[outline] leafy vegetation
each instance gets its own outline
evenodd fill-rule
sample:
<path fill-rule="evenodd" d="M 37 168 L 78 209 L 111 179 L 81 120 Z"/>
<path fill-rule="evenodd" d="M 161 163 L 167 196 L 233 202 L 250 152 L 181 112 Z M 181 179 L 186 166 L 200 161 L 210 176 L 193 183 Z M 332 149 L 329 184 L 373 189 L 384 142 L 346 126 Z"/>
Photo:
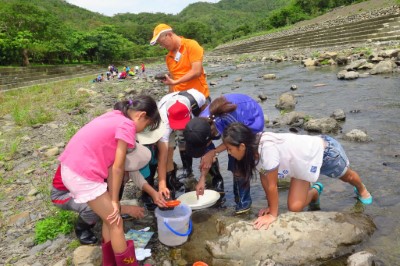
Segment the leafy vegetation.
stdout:
<path fill-rule="evenodd" d="M 76 214 L 70 211 L 61 210 L 54 215 L 55 216 L 47 217 L 46 219 L 38 221 L 35 226 L 35 242 L 38 244 L 46 242 L 47 240 L 51 240 L 55 238 L 60 234 L 66 234 L 70 233 L 73 229 L 73 225 L 76 218 Z"/>
<path fill-rule="evenodd" d="M 67 64 L 87 62 L 104 63 L 124 61 L 138 58 L 162 56 L 166 53 L 165 49 L 149 45 L 153 29 L 158 23 L 166 23 L 171 25 L 177 34 L 195 39 L 206 48 L 213 48 L 220 44 L 248 36 L 257 33 L 291 25 L 299 21 L 319 15 L 334 7 L 362 1 L 356 0 L 222 0 L 215 4 L 202 2 L 195 3 L 190 5 L 177 15 L 159 13 L 121 14 L 109 17 L 80 8 L 61 0 L 0 0 L 0 65 L 20 65 L 27 66 L 31 64 Z"/>

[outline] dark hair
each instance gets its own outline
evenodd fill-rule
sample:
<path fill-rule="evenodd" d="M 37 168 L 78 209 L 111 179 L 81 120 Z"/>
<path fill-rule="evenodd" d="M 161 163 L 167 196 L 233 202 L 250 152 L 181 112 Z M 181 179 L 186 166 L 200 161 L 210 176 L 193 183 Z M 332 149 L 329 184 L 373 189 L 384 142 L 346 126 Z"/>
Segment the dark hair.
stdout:
<path fill-rule="evenodd" d="M 239 161 L 235 159 L 236 165 L 235 171 L 239 171 L 240 174 L 244 176 L 246 180 L 247 180 L 254 176 L 253 174 L 255 171 L 259 160 L 257 155 L 258 153 L 258 145 L 259 139 L 256 134 L 252 132 L 250 128 L 246 126 L 241 123 L 235 122 L 226 127 L 223 133 L 222 140 L 224 144 L 228 144 L 233 146 L 238 147 L 243 143 L 246 148 L 245 154 L 242 160 Z"/>
<path fill-rule="evenodd" d="M 214 119 L 217 117 L 220 117 L 228 113 L 230 113 L 236 110 L 237 106 L 237 105 L 230 102 L 228 102 L 226 98 L 222 96 L 220 96 L 211 102 L 209 106 L 209 110 L 210 114 L 207 118 L 210 124 L 213 138 L 214 137 L 219 135 L 219 134 L 214 123 Z"/>
<path fill-rule="evenodd" d="M 133 100 L 131 99 L 118 102 L 114 105 L 114 110 L 118 110 L 122 112 L 127 118 L 129 109 L 136 111 L 142 111 L 146 112 L 146 116 L 153 122 L 150 125 L 150 130 L 154 130 L 158 128 L 161 122 L 161 118 L 158 109 L 156 101 L 150 96 L 146 95 L 138 95 Z"/>
<path fill-rule="evenodd" d="M 209 110 L 210 114 L 209 118 L 212 119 L 213 119 L 216 117 L 222 116 L 227 113 L 230 113 L 236 110 L 237 106 L 237 105 L 227 101 L 227 100 L 224 96 L 220 96 L 211 102 L 210 105 Z"/>

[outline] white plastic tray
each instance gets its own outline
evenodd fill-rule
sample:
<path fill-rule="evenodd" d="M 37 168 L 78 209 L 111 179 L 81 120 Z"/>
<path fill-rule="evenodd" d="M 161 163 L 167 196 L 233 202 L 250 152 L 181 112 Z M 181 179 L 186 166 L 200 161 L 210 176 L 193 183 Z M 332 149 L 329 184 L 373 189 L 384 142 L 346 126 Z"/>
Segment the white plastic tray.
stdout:
<path fill-rule="evenodd" d="M 203 195 L 199 196 L 199 200 L 198 198 L 197 200 L 196 191 L 192 191 L 181 195 L 178 198 L 181 202 L 187 204 L 193 210 L 207 208 L 213 205 L 217 202 L 220 197 L 219 193 L 213 190 L 205 190 Z"/>

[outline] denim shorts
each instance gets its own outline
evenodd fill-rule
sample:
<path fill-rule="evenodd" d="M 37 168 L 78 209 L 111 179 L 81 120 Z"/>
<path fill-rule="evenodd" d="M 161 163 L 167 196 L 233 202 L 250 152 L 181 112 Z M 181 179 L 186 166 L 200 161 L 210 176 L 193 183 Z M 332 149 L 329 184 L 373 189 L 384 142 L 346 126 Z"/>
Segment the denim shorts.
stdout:
<path fill-rule="evenodd" d="M 321 138 L 325 141 L 327 145 L 324 151 L 323 157 L 323 161 L 320 173 L 323 175 L 333 178 L 340 178 L 345 174 L 349 167 L 349 161 L 347 156 L 343 148 L 339 142 L 333 138 L 325 135 L 321 135 Z"/>

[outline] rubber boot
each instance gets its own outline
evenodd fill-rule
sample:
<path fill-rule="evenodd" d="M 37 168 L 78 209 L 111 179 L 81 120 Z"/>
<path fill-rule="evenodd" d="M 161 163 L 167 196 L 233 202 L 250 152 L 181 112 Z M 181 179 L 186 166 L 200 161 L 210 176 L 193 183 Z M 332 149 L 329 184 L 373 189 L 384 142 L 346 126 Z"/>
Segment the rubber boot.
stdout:
<path fill-rule="evenodd" d="M 246 181 L 244 178 L 234 176 L 234 183 L 233 181 L 234 189 L 234 193 L 236 205 L 235 212 L 237 214 L 245 213 L 245 212 L 249 211 L 252 203 L 252 201 L 250 193 L 250 179 Z"/>
<path fill-rule="evenodd" d="M 115 254 L 115 258 L 116 264 L 118 266 L 139 266 L 139 264 L 137 260 L 136 261 L 135 250 L 133 240 L 128 240 L 127 243 L 127 248 L 124 252 L 117 254 Z"/>
<path fill-rule="evenodd" d="M 224 188 L 224 181 L 222 175 L 220 174 L 219 167 L 219 163 L 217 157 L 216 159 L 211 166 L 209 173 L 212 177 L 212 188 L 216 191 L 220 193 L 222 197 L 225 193 Z"/>
<path fill-rule="evenodd" d="M 156 203 L 155 205 L 152 198 L 147 192 L 143 191 L 142 192 L 141 199 L 146 209 L 150 211 L 154 211 L 157 206 Z M 150 186 L 152 186 L 154 189 L 154 178 L 155 170 L 153 175 L 150 167 L 150 176 L 146 178 L 146 180 Z"/>
<path fill-rule="evenodd" d="M 192 176 L 193 175 L 192 164 L 193 162 L 193 158 L 187 155 L 187 154 L 185 150 L 180 150 L 180 155 L 182 162 L 183 169 L 182 170 L 183 172 L 176 178 L 179 180 L 187 178 Z"/>
<path fill-rule="evenodd" d="M 84 245 L 96 244 L 98 241 L 97 237 L 95 235 L 92 231 L 92 229 L 94 226 L 95 225 L 90 225 L 85 222 L 79 215 L 78 218 L 78 219 L 75 225 L 75 233 L 81 244 Z"/>
<path fill-rule="evenodd" d="M 111 241 L 109 241 L 106 243 L 102 242 L 102 265 L 105 266 L 116 266 L 115 256 L 111 245 Z"/>
<path fill-rule="evenodd" d="M 174 164 L 174 170 L 167 172 L 166 176 L 167 182 L 167 187 L 170 191 L 170 195 L 171 199 L 175 199 L 175 195 L 177 190 L 179 190 L 182 186 L 183 184 L 178 181 L 176 177 L 176 172 L 177 170 L 175 162 Z"/>

